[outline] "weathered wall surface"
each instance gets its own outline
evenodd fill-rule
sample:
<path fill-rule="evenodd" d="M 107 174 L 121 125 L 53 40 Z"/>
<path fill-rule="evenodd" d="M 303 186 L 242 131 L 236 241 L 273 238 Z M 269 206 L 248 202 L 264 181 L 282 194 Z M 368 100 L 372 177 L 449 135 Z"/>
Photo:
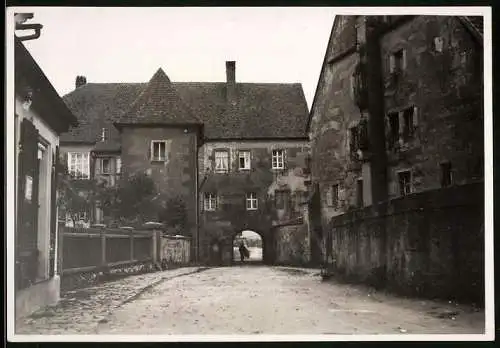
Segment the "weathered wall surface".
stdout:
<path fill-rule="evenodd" d="M 199 154 L 200 206 L 200 259 L 206 261 L 212 258 L 219 258 L 219 262 L 226 264 L 231 262 L 232 257 L 232 240 L 234 235 L 244 230 L 251 230 L 260 234 L 263 239 L 264 262 L 273 262 L 274 257 L 273 253 L 274 244 L 273 237 L 270 232 L 273 226 L 292 217 L 299 215 L 301 211 L 299 204 L 307 192 L 306 181 L 309 177 L 306 167 L 309 149 L 306 141 L 255 141 L 233 142 L 212 142 L 204 144 Z M 217 149 L 229 151 L 229 173 L 214 173 L 214 151 Z M 275 190 L 290 190 L 290 208 L 286 211 L 276 209 L 274 198 Z M 281 170 L 272 169 L 272 149 L 285 149 L 285 168 Z M 251 170 L 238 170 L 238 150 L 247 150 L 251 152 Z M 203 206 L 204 193 L 215 193 L 218 198 L 218 208 L 214 211 L 204 211 Z M 247 192 L 256 192 L 258 200 L 258 210 L 246 210 L 245 198 Z M 212 255 L 211 245 L 217 242 L 220 247 L 217 255 Z"/>
<path fill-rule="evenodd" d="M 349 128 L 356 125 L 362 116 L 354 100 L 352 79 L 356 66 L 359 62 L 359 54 L 353 51 L 342 57 L 338 56 L 355 47 L 356 41 L 356 22 L 354 16 L 339 16 L 339 22 L 333 29 L 326 60 L 337 59 L 332 62 L 325 64 L 311 116 L 311 120 L 309 132 L 312 153 L 311 168 L 312 181 L 319 183 L 319 192 L 321 199 L 322 226 L 326 226 L 331 217 L 338 215 L 348 210 L 350 206 L 356 206 L 356 181 L 362 174 L 361 162 L 353 160 L 350 154 Z M 339 203 L 334 207 L 328 200 L 329 191 L 334 184 L 340 184 Z"/>
<path fill-rule="evenodd" d="M 405 144 L 394 150 L 388 150 L 389 164 L 389 196 L 395 197 L 399 196 L 397 170 L 410 169 L 413 177 L 412 181 L 414 192 L 440 188 L 440 163 L 446 161 L 451 162 L 453 173 L 453 183 L 463 184 L 482 177 L 483 139 L 483 115 L 482 106 L 483 100 L 482 63 L 482 48 L 458 18 L 453 16 L 418 16 L 381 37 L 382 70 L 385 82 L 385 100 L 386 114 L 414 106 L 418 107 L 415 123 L 415 136 Z M 390 54 L 401 49 L 406 50 L 406 68 L 395 81 L 390 74 L 388 61 Z M 436 50 L 434 41 L 436 37 L 442 39 L 442 51 Z"/>
<path fill-rule="evenodd" d="M 123 174 L 136 172 L 147 173 L 152 177 L 161 193 L 168 197 L 179 196 L 184 200 L 187 212 L 187 225 L 184 234 L 188 236 L 194 236 L 196 231 L 196 184 L 197 172 L 196 147 L 197 135 L 195 130 L 181 128 L 167 127 L 163 128 L 155 127 L 127 127 L 122 130 L 122 170 Z M 164 162 L 155 162 L 150 160 L 150 148 L 152 140 L 166 140 L 168 160 Z"/>
<path fill-rule="evenodd" d="M 186 238 L 173 237 L 163 236 L 161 239 L 161 254 L 160 259 L 168 264 L 177 265 L 187 265 L 190 261 L 190 257 L 191 243 L 190 239 Z"/>
<path fill-rule="evenodd" d="M 306 224 L 298 223 L 300 224 L 292 224 L 275 227 L 273 233 L 275 236 L 275 246 L 276 256 L 275 263 L 278 264 L 300 266 L 308 265 L 310 261 L 310 240 L 308 230 Z"/>
<path fill-rule="evenodd" d="M 336 217 L 331 220 L 329 232 L 331 236 L 335 274 L 351 279 L 388 288 L 404 294 L 476 301 L 483 301 L 484 290 L 484 185 L 480 183 L 419 193 L 400 199 L 391 200 L 386 207 L 373 206 Z M 380 213 L 387 211 L 387 215 Z"/>

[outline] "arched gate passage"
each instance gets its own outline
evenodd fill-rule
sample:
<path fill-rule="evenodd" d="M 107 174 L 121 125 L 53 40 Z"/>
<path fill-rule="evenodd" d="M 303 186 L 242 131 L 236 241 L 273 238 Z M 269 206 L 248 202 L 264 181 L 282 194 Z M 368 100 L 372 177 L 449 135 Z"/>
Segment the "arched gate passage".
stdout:
<path fill-rule="evenodd" d="M 265 246 L 263 237 L 258 233 L 254 231 L 250 230 L 244 230 L 240 232 L 235 234 L 232 239 L 232 243 L 233 247 L 232 252 L 232 265 L 241 264 L 259 264 L 263 263 L 264 259 L 264 250 Z M 248 255 L 244 255 L 243 259 L 240 251 L 242 244 L 248 252 Z"/>

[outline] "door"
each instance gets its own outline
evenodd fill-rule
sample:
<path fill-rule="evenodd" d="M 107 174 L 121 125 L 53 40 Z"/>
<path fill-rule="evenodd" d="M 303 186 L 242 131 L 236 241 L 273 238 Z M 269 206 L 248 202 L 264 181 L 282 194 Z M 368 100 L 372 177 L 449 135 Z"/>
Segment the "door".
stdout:
<path fill-rule="evenodd" d="M 38 257 L 37 239 L 38 209 L 38 174 L 39 170 L 38 153 L 38 139 L 39 135 L 38 131 L 31 121 L 24 119 L 21 124 L 18 178 L 18 209 L 16 239 L 16 282 L 19 288 L 23 288 L 28 286 L 35 281 L 37 275 Z"/>

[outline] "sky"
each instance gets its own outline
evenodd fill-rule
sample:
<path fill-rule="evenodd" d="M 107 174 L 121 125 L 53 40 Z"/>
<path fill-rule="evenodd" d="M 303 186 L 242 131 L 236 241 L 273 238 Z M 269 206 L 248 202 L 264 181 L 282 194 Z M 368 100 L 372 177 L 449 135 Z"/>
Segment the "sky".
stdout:
<path fill-rule="evenodd" d="M 43 28 L 40 39 L 25 42 L 26 46 L 61 96 L 73 91 L 76 75 L 86 76 L 88 82 L 147 82 L 158 68 L 162 68 L 172 81 L 198 81 L 209 82 L 226 81 L 225 61 L 236 60 L 236 82 L 301 83 L 309 106 L 311 106 L 335 14 L 335 8 L 121 8 L 40 8 L 30 8 L 35 16 L 29 22 L 42 24 Z"/>

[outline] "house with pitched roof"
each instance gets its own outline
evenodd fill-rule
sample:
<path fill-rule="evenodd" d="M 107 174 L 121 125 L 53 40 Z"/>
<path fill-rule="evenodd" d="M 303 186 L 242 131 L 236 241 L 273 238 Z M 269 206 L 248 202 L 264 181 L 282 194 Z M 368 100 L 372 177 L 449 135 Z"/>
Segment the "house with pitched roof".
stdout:
<path fill-rule="evenodd" d="M 366 281 L 387 279 L 392 286 L 410 291 L 435 291 L 450 295 L 457 289 L 469 289 L 471 293 L 481 294 L 482 268 L 484 247 L 481 225 L 484 221 L 484 152 L 483 17 L 417 15 L 413 16 L 364 16 L 344 15 L 335 17 L 311 109 L 307 128 L 311 143 L 311 172 L 313 185 L 311 218 L 315 233 L 312 238 L 324 241 L 326 254 L 337 275 L 343 274 Z"/>
<path fill-rule="evenodd" d="M 227 81 L 223 82 L 172 82 L 161 68 L 147 83 L 86 83 L 85 79 L 77 78 L 76 89 L 64 97 L 65 102 L 80 120 L 80 124 L 61 137 L 62 151 L 70 172 L 75 174 L 75 179 L 105 178 L 112 186 L 122 173 L 144 172 L 152 178 L 163 197 L 181 197 L 187 209 L 187 222 L 183 234 L 192 238 L 192 255 L 200 261 L 211 261 L 219 264 L 232 262 L 233 238 L 246 228 L 261 234 L 264 244 L 264 261 L 273 262 L 274 240 L 271 232 L 279 223 L 301 217 L 301 202 L 307 191 L 307 161 L 309 149 L 306 129 L 308 110 L 301 84 L 261 83 L 240 83 L 235 80 L 235 62 L 226 62 Z M 91 223 L 107 222 L 101 209 L 97 208 L 81 214 Z M 214 244 L 218 246 L 216 255 L 212 252 Z"/>
<path fill-rule="evenodd" d="M 14 45 L 15 79 L 15 115 L 10 115 L 14 120 L 14 170 L 15 174 L 14 189 L 14 205 L 15 275 L 15 312 L 16 318 L 25 316 L 42 307 L 57 303 L 60 295 L 60 278 L 61 270 L 59 258 L 61 251 L 59 247 L 60 238 L 57 222 L 57 159 L 59 151 L 59 135 L 67 131 L 71 125 L 77 125 L 77 119 L 70 111 L 22 42 L 27 39 L 37 38 L 40 33 L 38 29 L 38 35 L 15 37 Z M 23 29 L 22 25 L 17 25 L 16 29 Z M 33 27 L 38 25 L 29 24 Z"/>

